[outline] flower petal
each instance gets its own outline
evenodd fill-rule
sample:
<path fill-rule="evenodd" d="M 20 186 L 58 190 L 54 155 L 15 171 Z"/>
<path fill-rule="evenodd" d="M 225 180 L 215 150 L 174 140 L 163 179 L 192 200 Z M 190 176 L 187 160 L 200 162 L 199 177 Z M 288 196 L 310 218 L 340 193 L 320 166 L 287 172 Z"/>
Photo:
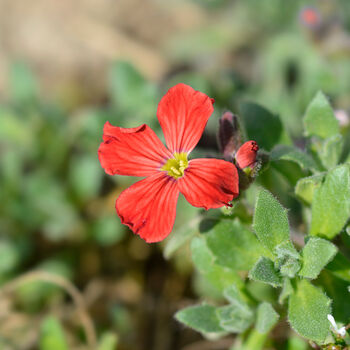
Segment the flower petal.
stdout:
<path fill-rule="evenodd" d="M 169 89 L 158 105 L 157 116 L 164 133 L 167 146 L 173 152 L 190 152 L 197 144 L 203 132 L 207 122 L 213 111 L 213 101 L 205 94 L 195 90 L 190 86 L 183 84 L 179 84 Z"/>
<path fill-rule="evenodd" d="M 109 175 L 113 175 L 117 174 L 121 175 L 138 176 L 148 176 L 155 173 L 164 163 L 167 158 L 171 157 L 171 153 L 165 147 L 151 128 L 145 124 L 135 128 L 124 128 L 112 126 L 109 122 L 105 122 L 103 137 L 104 142 L 101 143 L 98 152 L 98 154 L 101 165 Z"/>
<path fill-rule="evenodd" d="M 179 189 L 190 204 L 196 207 L 202 207 L 206 209 L 222 207 L 239 195 L 239 186 L 238 173 L 236 167 L 231 163 L 223 160 L 213 159 L 196 159 L 189 162 L 189 167 L 185 170 L 185 174 L 182 178 L 178 179 Z"/>
<path fill-rule="evenodd" d="M 159 172 L 136 183 L 122 192 L 116 202 L 116 209 L 122 223 L 128 226 L 134 233 L 139 235 L 148 243 L 161 241 L 171 232 L 175 220 L 176 212 L 176 208 L 179 192 L 176 181 L 167 176 L 163 172 Z"/>

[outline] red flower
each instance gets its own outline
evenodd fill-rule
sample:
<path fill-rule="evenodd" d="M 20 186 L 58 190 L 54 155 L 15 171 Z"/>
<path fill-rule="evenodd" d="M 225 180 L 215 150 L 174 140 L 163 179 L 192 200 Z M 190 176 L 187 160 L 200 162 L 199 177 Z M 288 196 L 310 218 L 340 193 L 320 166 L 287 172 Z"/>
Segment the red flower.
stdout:
<path fill-rule="evenodd" d="M 122 192 L 116 201 L 116 210 L 122 222 L 147 242 L 155 242 L 163 240 L 171 231 L 175 220 L 177 199 L 180 191 L 192 206 L 208 209 L 229 205 L 229 202 L 239 194 L 237 169 L 232 163 L 215 159 L 200 159 L 188 160 L 188 156 L 198 142 L 209 118 L 213 111 L 213 101 L 206 95 L 183 84 L 178 84 L 170 89 L 158 105 L 157 116 L 164 133 L 167 149 L 162 143 L 150 127 L 144 124 L 135 128 L 122 128 L 113 126 L 108 122 L 104 125 L 103 141 L 98 149 L 99 160 L 106 173 L 112 175 L 146 176 L 146 178 L 136 183 Z"/>
<path fill-rule="evenodd" d="M 256 161 L 257 151 L 260 149 L 255 141 L 247 141 L 239 148 L 237 152 L 235 157 L 237 165 L 242 169 L 246 168 L 247 167 L 253 167 Z"/>
<path fill-rule="evenodd" d="M 300 17 L 302 24 L 312 28 L 312 27 L 316 27 L 320 25 L 321 21 L 321 16 L 319 12 L 314 8 L 310 7 L 307 7 L 301 10 Z"/>

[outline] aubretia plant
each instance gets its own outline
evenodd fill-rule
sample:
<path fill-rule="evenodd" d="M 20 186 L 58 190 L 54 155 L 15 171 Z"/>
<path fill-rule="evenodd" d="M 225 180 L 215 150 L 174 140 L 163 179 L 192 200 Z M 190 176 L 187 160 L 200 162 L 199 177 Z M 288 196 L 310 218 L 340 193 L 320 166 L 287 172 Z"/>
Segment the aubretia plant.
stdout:
<path fill-rule="evenodd" d="M 242 105 L 239 117 L 226 111 L 219 120 L 217 159 L 211 158 L 188 160 L 188 156 L 198 142 L 213 110 L 213 100 L 182 83 L 169 90 L 160 102 L 157 115 L 164 133 L 167 147 L 163 145 L 152 130 L 146 125 L 130 129 L 114 127 L 107 123 L 104 129 L 104 140 L 99 149 L 99 158 L 102 166 L 108 174 L 147 176 L 123 192 L 116 201 L 116 208 L 121 221 L 148 242 L 160 241 L 169 234 L 173 226 L 178 196 L 181 192 L 192 206 L 213 210 L 198 212 L 199 226 L 189 224 L 185 229 L 177 229 L 167 242 L 164 253 L 167 258 L 177 254 L 186 244 L 190 245 L 192 260 L 197 272 L 197 290 L 207 298 L 206 302 L 188 306 L 175 314 L 176 320 L 214 340 L 233 333 L 231 349 L 257 350 L 267 348 L 282 349 L 273 334 L 279 332 L 279 339 L 285 338 L 283 349 L 294 350 L 311 348 L 320 349 L 349 349 L 350 297 L 349 225 L 350 209 L 350 147 L 347 125 L 340 125 L 326 96 L 320 91 L 310 103 L 303 118 L 305 139 L 297 141 L 302 147 L 296 147 L 278 117 L 264 108 L 252 103 Z"/>

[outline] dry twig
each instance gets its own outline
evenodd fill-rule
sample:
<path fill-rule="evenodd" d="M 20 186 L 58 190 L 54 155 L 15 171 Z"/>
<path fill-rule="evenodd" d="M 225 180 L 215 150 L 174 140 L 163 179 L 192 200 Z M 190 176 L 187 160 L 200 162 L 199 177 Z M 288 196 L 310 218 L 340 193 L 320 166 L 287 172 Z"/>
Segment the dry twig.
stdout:
<path fill-rule="evenodd" d="M 86 337 L 89 349 L 94 350 L 97 346 L 96 334 L 95 330 L 94 325 L 86 309 L 86 305 L 83 297 L 79 290 L 68 280 L 61 276 L 43 271 L 33 271 L 22 275 L 9 282 L 3 286 L 0 290 L 0 296 L 2 292 L 4 294 L 10 293 L 17 289 L 20 285 L 31 282 L 36 281 L 42 281 L 50 283 L 60 287 L 68 293 L 76 306 L 77 312 L 80 318 L 82 326 L 84 330 Z"/>

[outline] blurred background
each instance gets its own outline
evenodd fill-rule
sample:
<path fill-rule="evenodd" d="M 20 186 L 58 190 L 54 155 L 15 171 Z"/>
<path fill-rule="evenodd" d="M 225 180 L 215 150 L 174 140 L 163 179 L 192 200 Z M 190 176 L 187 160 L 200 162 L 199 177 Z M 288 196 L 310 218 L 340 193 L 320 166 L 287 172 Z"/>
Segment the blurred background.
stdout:
<path fill-rule="evenodd" d="M 122 225 L 115 212 L 114 202 L 120 192 L 134 182 L 134 178 L 105 176 L 97 158 L 97 150 L 102 138 L 102 127 L 106 120 L 117 126 L 132 127 L 146 122 L 163 138 L 156 116 L 157 103 L 168 88 L 179 82 L 186 83 L 216 99 L 215 111 L 208 124 L 205 135 L 193 156 L 216 154 L 216 132 L 220 115 L 228 109 L 238 114 L 241 102 L 254 100 L 280 116 L 286 131 L 281 136 L 281 143 L 299 143 L 302 137 L 302 117 L 308 103 L 319 89 L 329 96 L 341 123 L 349 123 L 350 97 L 350 2 L 346 0 L 291 1 L 279 0 L 75 0 L 36 0 L 29 3 L 19 0 L 0 0 L 0 290 L 0 349 L 43 350 L 87 349 L 87 343 L 97 337 L 99 350 L 185 350 L 228 349 L 233 339 L 226 338 L 213 343 L 177 323 L 172 316 L 180 308 L 195 303 L 203 297 L 216 299 L 215 285 L 200 278 L 193 268 L 186 240 L 198 231 L 201 212 L 180 199 L 174 232 L 161 244 L 147 244 Z M 258 180 L 272 191 L 284 189 L 278 197 L 285 206 L 298 208 L 292 195 L 293 177 L 271 168 Z M 287 349 L 281 332 L 275 335 L 280 338 L 280 349 Z M 48 282 L 52 273 L 62 277 Z M 31 271 L 46 272 L 27 275 Z M 267 141 L 263 148 L 270 150 Z"/>

